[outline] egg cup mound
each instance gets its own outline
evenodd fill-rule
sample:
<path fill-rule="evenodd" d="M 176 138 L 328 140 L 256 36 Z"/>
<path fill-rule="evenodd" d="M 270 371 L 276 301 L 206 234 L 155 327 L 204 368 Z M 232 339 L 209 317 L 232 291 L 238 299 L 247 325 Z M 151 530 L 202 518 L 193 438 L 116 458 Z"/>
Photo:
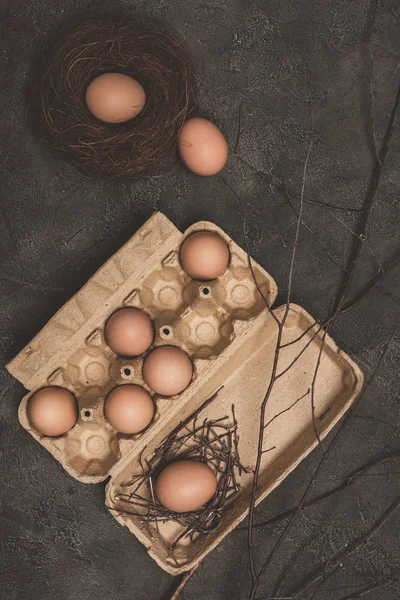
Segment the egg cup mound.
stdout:
<path fill-rule="evenodd" d="M 85 475 L 94 478 L 102 478 L 107 471 L 113 466 L 120 457 L 120 449 L 117 436 L 114 433 L 105 423 L 97 422 L 82 422 L 72 430 L 65 440 L 64 450 L 66 463 L 68 470 L 76 475 Z"/>
<path fill-rule="evenodd" d="M 212 443 L 215 421 L 229 416 L 233 446 L 233 457 L 240 453 L 241 464 L 254 470 L 260 411 L 272 366 L 278 327 L 265 302 L 271 307 L 277 297 L 277 287 L 273 278 L 215 224 L 204 221 L 194 224 L 182 233 L 162 213 L 155 213 L 91 278 L 52 318 L 6 368 L 29 390 L 20 403 L 18 415 L 21 425 L 58 460 L 68 473 L 83 483 L 97 483 L 109 478 L 105 502 L 116 519 L 134 534 L 163 569 L 176 576 L 198 564 L 247 514 L 253 477 L 232 457 L 228 469 L 214 461 L 207 445 Z M 317 444 L 314 427 L 316 423 L 322 440 L 356 398 L 363 383 L 362 373 L 350 358 L 337 347 L 329 335 L 325 335 L 318 380 L 315 385 L 315 413 L 318 417 L 314 424 L 307 394 L 324 333 L 319 330 L 314 318 L 299 306 L 290 304 L 283 332 L 283 344 L 277 368 L 284 369 L 300 354 L 287 376 L 280 378 L 269 398 L 265 419 L 271 422 L 260 470 L 257 503 L 273 490 Z M 146 464 L 151 464 L 157 450 L 188 417 L 193 417 L 193 427 L 201 427 L 205 420 L 214 424 L 206 434 L 212 438 L 187 457 L 209 465 L 217 475 L 217 494 L 201 508 L 195 529 L 185 512 L 179 523 L 158 506 L 164 523 L 149 522 L 142 507 L 125 505 L 122 494 L 132 494 L 135 488 L 125 486 L 134 475 L 147 475 Z M 65 388 L 76 399 L 78 415 L 75 425 L 59 438 L 39 434 L 29 421 L 29 400 L 39 390 L 50 386 Z M 180 251 L 183 243 L 192 233 L 209 231 L 223 239 L 229 250 L 229 264 L 218 278 L 210 281 L 197 281 L 190 278 L 181 266 Z M 106 420 L 104 406 L 109 393 L 125 383 L 140 386 L 149 393 L 154 404 L 154 417 L 146 428 L 133 434 L 120 433 Z M 107 343 L 105 328 L 110 317 L 122 308 L 139 309 L 148 315 L 154 328 L 154 341 L 141 355 L 133 357 L 118 356 Z M 192 369 L 181 392 L 169 397 L 154 392 L 146 382 L 153 384 L 143 366 L 154 349 L 175 346 L 188 355 Z M 183 456 L 179 452 L 172 456 L 167 450 L 162 465 Z M 286 306 L 272 310 L 277 320 L 281 320 L 286 311 Z M 219 394 L 199 413 L 199 409 L 217 390 Z M 220 481 L 223 472 L 228 483 L 226 493 Z M 288 408 L 297 398 L 305 398 L 287 413 Z M 158 505 L 157 497 L 150 488 L 151 502 Z M 186 523 L 191 533 L 180 538 Z M 256 286 L 249 266 L 249 259 L 257 282 Z M 219 436 L 226 446 L 228 437 Z M 222 458 L 226 450 L 215 452 Z"/>
<path fill-rule="evenodd" d="M 39 73 L 35 73 L 30 92 L 30 120 L 35 131 L 61 153 L 66 160 L 87 176 L 117 180 L 127 180 L 146 174 L 153 174 L 169 167 L 175 162 L 178 135 L 188 116 L 196 106 L 192 69 L 184 49 L 170 31 L 153 19 L 123 14 L 120 18 L 92 19 L 85 21 L 66 31 L 62 31 L 46 48 L 41 61 Z M 131 76 L 141 84 L 146 94 L 146 107 L 134 118 L 125 122 L 115 123 L 102 122 L 91 113 L 85 103 L 85 93 L 91 81 L 104 73 L 120 73 Z"/>

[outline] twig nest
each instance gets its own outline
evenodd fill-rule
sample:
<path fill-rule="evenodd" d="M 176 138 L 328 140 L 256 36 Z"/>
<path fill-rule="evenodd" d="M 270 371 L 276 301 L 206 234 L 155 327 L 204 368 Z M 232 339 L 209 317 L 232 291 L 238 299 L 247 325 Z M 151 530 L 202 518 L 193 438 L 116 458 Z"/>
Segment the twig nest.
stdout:
<path fill-rule="evenodd" d="M 191 68 L 187 56 L 179 43 L 164 27 L 152 20 L 126 18 L 121 21 L 97 19 L 85 21 L 66 33 L 60 34 L 46 50 L 35 88 L 35 99 L 32 116 L 42 135 L 71 163 L 89 176 L 121 180 L 158 172 L 171 165 L 175 158 L 178 136 L 185 121 L 196 104 Z M 127 111 L 122 111 L 117 91 L 118 84 L 127 105 L 131 104 Z M 107 80 L 108 75 L 108 98 L 110 106 L 105 106 L 104 84 Z M 115 120 L 108 111 L 109 107 L 121 113 Z M 136 91 L 138 102 L 131 102 L 130 95 Z M 99 86 L 104 89 L 99 95 Z"/>

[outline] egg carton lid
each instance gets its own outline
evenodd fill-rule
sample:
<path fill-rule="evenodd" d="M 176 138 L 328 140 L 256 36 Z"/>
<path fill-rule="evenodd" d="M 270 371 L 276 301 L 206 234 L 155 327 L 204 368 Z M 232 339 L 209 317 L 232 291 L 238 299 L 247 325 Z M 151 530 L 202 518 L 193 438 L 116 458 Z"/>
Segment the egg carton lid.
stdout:
<path fill-rule="evenodd" d="M 201 382 L 183 404 L 178 402 L 175 411 L 162 427 L 158 427 L 151 439 L 141 439 L 112 469 L 112 475 L 106 487 L 106 505 L 117 520 L 129 529 L 146 548 L 150 556 L 165 570 L 173 575 L 178 575 L 194 567 L 232 531 L 247 516 L 252 485 L 252 475 L 257 454 L 261 405 L 268 386 L 277 339 L 278 329 L 274 320 L 268 311 L 264 309 L 252 322 L 251 333 L 243 337 L 240 344 L 231 347 L 231 353 L 224 355 L 214 376 Z M 219 418 L 230 413 L 233 403 L 238 427 L 240 461 L 249 468 L 249 472 L 235 475 L 242 490 L 228 511 L 224 512 L 216 529 L 179 548 L 174 560 L 166 549 L 168 537 L 163 541 L 163 532 L 170 536 L 169 524 L 162 530 L 146 523 L 146 519 L 130 515 L 126 505 L 120 506 L 118 499 L 119 490 L 129 490 L 124 483 L 138 473 L 157 447 L 167 439 L 170 432 L 198 409 L 206 399 L 212 396 L 218 390 L 218 394 L 211 404 L 200 413 L 199 420 Z M 362 371 L 350 357 L 340 350 L 331 337 L 323 332 L 310 314 L 298 305 L 290 304 L 282 338 L 284 342 L 298 341 L 283 348 L 278 363 L 278 373 L 286 369 L 298 355 L 300 355 L 287 374 L 273 388 L 266 407 L 265 423 L 269 424 L 264 442 L 256 502 L 260 502 L 280 484 L 318 444 L 315 427 L 322 441 L 356 399 L 362 388 L 364 379 Z M 285 304 L 272 311 L 281 322 L 286 311 Z M 319 367 L 315 383 L 315 396 L 311 391 L 317 362 Z M 311 398 L 315 407 L 315 419 L 311 406 Z"/>

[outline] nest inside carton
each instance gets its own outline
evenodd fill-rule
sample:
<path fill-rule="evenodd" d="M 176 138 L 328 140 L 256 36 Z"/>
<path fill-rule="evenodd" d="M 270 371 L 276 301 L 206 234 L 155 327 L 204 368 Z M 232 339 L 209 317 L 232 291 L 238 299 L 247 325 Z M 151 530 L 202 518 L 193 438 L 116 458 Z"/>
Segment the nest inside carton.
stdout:
<path fill-rule="evenodd" d="M 121 485 L 121 490 L 114 499 L 123 506 L 120 513 L 139 517 L 149 530 L 153 524 L 162 537 L 161 525 L 172 521 L 180 526 L 175 536 L 166 546 L 169 555 L 174 559 L 174 551 L 179 542 L 187 538 L 192 542 L 198 534 L 209 533 L 217 527 L 223 514 L 231 505 L 241 488 L 237 477 L 249 470 L 240 463 L 237 428 L 238 428 L 233 405 L 231 417 L 226 415 L 217 419 L 200 418 L 200 412 L 218 396 L 218 391 L 208 399 L 191 415 L 177 426 L 144 464 L 140 459 L 141 472 L 133 476 L 131 480 Z M 156 479 L 166 466 L 178 460 L 196 460 L 209 466 L 217 476 L 217 489 L 210 501 L 196 511 L 178 513 L 165 508 L 158 500 L 154 492 Z"/>

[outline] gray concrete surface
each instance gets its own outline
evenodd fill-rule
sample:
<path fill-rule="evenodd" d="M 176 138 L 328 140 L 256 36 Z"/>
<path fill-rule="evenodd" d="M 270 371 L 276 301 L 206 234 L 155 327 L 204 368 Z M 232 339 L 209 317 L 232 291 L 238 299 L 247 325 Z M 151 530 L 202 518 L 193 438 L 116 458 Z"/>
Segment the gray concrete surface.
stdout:
<path fill-rule="evenodd" d="M 204 180 L 179 167 L 167 176 L 125 186 L 86 180 L 43 147 L 30 132 L 26 120 L 23 93 L 40 48 L 63 20 L 81 16 L 82 11 L 103 12 L 111 2 L 80 0 L 1 0 L 0 219 L 1 360 L 0 513 L 1 517 L 0 596 L 7 600 L 166 600 L 177 583 L 148 557 L 140 543 L 116 522 L 104 507 L 104 485 L 83 485 L 68 476 L 56 461 L 17 424 L 17 407 L 25 390 L 6 373 L 4 366 L 127 238 L 157 209 L 164 211 L 180 229 L 201 218 L 213 220 L 243 245 L 242 223 L 237 203 L 223 183 L 223 176 L 241 194 L 248 217 L 248 234 L 252 255 L 276 278 L 284 300 L 294 215 L 283 194 L 272 188 L 257 170 L 276 176 L 298 191 L 310 132 L 309 104 L 318 105 L 314 146 L 309 165 L 307 196 L 348 208 L 362 205 L 372 165 L 367 103 L 368 55 L 365 38 L 368 3 L 363 0 L 203 0 L 166 0 L 119 2 L 120 7 L 136 6 L 171 23 L 186 42 L 196 63 L 202 112 L 218 124 L 234 148 L 238 123 L 238 108 L 242 102 L 242 129 L 236 157 L 232 154 L 223 174 Z M 266 575 L 258 596 L 270 596 L 278 577 L 299 558 L 283 592 L 289 596 L 307 575 L 322 567 L 333 554 L 370 529 L 400 493 L 398 459 L 361 480 L 344 494 L 301 515 Z M 399 450 L 400 333 L 393 338 L 378 373 L 318 479 L 315 493 L 331 488 L 359 466 Z M 336 342 L 360 364 L 368 379 L 400 318 L 399 274 L 394 270 L 362 304 L 337 322 L 334 332 Z M 372 215 L 355 287 L 394 255 L 399 246 L 400 137 L 397 130 Z M 233 533 L 208 557 L 183 594 L 184 600 L 241 600 L 248 597 L 250 579 L 245 532 Z M 327 583 L 320 597 L 324 600 L 340 599 L 361 584 L 400 571 L 399 516 L 397 511 L 368 542 L 343 563 L 343 569 Z M 381 0 L 372 36 L 374 96 L 377 136 L 381 141 L 398 82 L 400 6 L 396 0 Z M 339 272 L 307 230 L 302 229 L 292 299 L 322 318 L 336 285 Z M 342 261 L 355 216 L 306 205 L 305 217 L 338 259 Z M 297 503 L 319 456 L 316 450 L 256 511 L 257 522 Z M 256 529 L 255 544 L 260 561 L 270 550 L 282 527 Z M 367 600 L 394 600 L 400 597 L 399 583 L 392 583 L 365 596 Z M 324 537 L 306 552 L 302 550 L 329 527 Z M 300 599 L 313 596 L 311 587 Z"/>

